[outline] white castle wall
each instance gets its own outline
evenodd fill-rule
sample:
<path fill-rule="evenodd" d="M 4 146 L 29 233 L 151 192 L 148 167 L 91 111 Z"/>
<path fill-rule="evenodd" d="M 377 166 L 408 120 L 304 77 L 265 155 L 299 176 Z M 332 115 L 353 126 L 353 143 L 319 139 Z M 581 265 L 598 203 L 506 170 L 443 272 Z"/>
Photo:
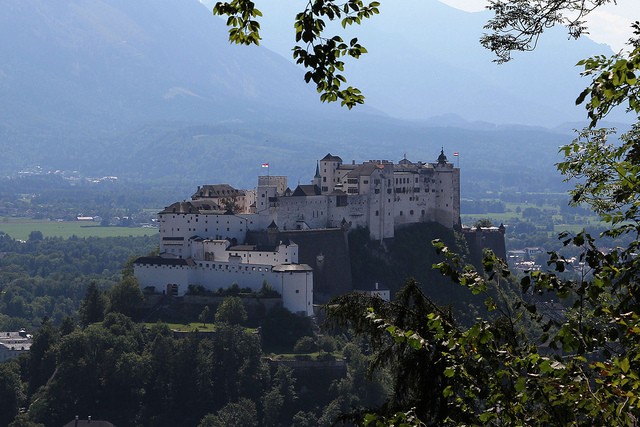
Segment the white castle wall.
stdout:
<path fill-rule="evenodd" d="M 280 197 L 278 200 L 277 216 L 275 221 L 280 229 L 287 229 L 328 228 L 328 213 L 329 209 L 327 196 L 297 196 L 295 197 Z"/>
<path fill-rule="evenodd" d="M 200 214 L 200 213 L 187 214 L 179 213 L 159 213 L 160 232 L 161 238 L 165 241 L 177 238 L 182 237 L 186 243 L 189 238 L 196 235 L 204 237 L 211 237 L 217 239 L 236 239 L 242 241 L 249 227 L 253 227 L 251 215 L 244 216 L 207 213 Z"/>
<path fill-rule="evenodd" d="M 190 280 L 191 268 L 185 265 L 169 265 L 147 264 L 140 264 L 136 262 L 134 265 L 134 274 L 141 288 L 150 287 L 155 287 L 156 291 L 161 292 L 172 293 L 170 286 L 176 286 L 176 295 L 184 295 L 188 289 L 188 285 L 193 283 Z"/>
<path fill-rule="evenodd" d="M 158 291 L 171 292 L 171 286 L 176 285 L 176 294 L 181 297 L 187 292 L 189 285 L 201 286 L 210 291 L 214 292 L 221 288 L 226 289 L 237 283 L 241 288 L 248 288 L 255 292 L 259 291 L 265 282 L 270 285 L 281 294 L 284 307 L 295 313 L 302 312 L 306 315 L 312 315 L 313 277 L 312 270 L 307 267 L 307 271 L 294 273 L 279 271 L 275 271 L 273 266 L 266 264 L 249 264 L 238 262 L 197 261 L 193 263 L 178 266 L 147 263 L 142 260 L 134 264 L 134 274 L 142 288 L 152 286 Z"/>

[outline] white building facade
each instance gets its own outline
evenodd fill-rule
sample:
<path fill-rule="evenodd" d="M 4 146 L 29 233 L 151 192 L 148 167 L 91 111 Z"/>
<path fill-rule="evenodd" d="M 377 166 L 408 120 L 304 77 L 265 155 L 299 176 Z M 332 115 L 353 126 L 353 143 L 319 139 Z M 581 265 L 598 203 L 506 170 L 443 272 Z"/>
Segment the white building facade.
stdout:
<path fill-rule="evenodd" d="M 0 364 L 8 360 L 29 352 L 32 342 L 32 335 L 27 333 L 24 329 L 17 332 L 0 332 Z"/>
<path fill-rule="evenodd" d="M 260 176 L 255 190 L 237 190 L 227 184 L 207 185 L 198 188 L 190 200 L 173 203 L 158 214 L 161 240 L 159 257 L 142 257 L 134 263 L 135 274 L 142 287 L 152 286 L 175 295 L 184 295 L 190 285 L 199 285 L 211 290 L 228 287 L 234 284 L 257 291 L 265 281 L 282 295 L 283 305 L 291 311 L 310 315 L 312 311 L 313 271 L 308 265 L 298 264 L 298 248 L 295 243 L 283 244 L 275 241 L 268 249 L 245 245 L 247 232 L 273 229 L 293 230 L 365 227 L 369 229 L 371 239 L 378 240 L 394 237 L 396 228 L 419 222 L 437 222 L 451 229 L 460 224 L 460 173 L 442 152 L 434 163 L 412 162 L 405 158 L 396 164 L 385 160 L 372 160 L 358 164 L 345 164 L 340 157 L 328 154 L 318 162 L 314 178 L 309 185 L 299 185 L 293 190 L 289 189 L 285 176 Z"/>

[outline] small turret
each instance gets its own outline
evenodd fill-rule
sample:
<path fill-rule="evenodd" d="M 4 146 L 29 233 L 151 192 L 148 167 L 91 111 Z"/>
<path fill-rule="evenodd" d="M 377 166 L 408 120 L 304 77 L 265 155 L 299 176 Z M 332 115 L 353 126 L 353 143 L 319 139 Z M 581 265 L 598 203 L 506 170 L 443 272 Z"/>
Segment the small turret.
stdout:
<path fill-rule="evenodd" d="M 316 170 L 315 175 L 311 183 L 319 188 L 321 187 L 321 178 L 319 165 L 319 161 L 317 161 Z"/>
<path fill-rule="evenodd" d="M 438 160 L 438 165 L 442 165 L 442 166 L 446 165 L 448 161 L 446 156 L 444 153 L 443 147 L 442 147 L 440 155 L 438 157 L 437 162 Z"/>

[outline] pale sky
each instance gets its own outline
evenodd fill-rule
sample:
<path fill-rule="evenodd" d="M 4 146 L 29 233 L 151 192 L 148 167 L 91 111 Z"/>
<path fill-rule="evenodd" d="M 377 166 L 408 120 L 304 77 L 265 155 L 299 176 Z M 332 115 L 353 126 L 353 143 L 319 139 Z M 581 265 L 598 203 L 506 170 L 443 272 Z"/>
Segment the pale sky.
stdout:
<path fill-rule="evenodd" d="M 610 4 L 605 6 L 601 6 L 589 16 L 588 22 L 589 32 L 589 38 L 600 43 L 605 43 L 611 46 L 614 51 L 618 51 L 623 48 L 625 43 L 632 34 L 630 24 L 635 21 L 640 19 L 640 0 L 617 0 L 617 5 Z M 460 9 L 471 12 L 483 10 L 486 2 L 483 0 L 440 0 L 441 2 Z"/>

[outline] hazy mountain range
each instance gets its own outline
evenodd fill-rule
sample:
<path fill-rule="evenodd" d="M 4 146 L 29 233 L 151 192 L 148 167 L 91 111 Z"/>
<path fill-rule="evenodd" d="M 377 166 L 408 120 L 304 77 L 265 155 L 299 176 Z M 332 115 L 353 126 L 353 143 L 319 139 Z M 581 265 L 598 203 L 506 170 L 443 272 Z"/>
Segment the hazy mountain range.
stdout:
<path fill-rule="evenodd" d="M 126 178 L 188 186 L 221 181 L 251 186 L 262 162 L 270 161 L 273 174 L 285 174 L 306 183 L 312 176 L 316 160 L 328 152 L 359 161 L 373 158 L 435 160 L 440 150 L 461 152 L 463 187 L 508 185 L 514 189 L 521 185 L 511 175 L 517 170 L 524 186 L 554 187 L 558 177 L 548 178 L 559 146 L 571 139 L 563 122 L 583 120 L 585 113 L 572 104 L 583 85 L 573 64 L 580 58 L 609 50 L 586 39 L 570 43 L 562 33 L 550 32 L 536 52 L 518 56 L 516 62 L 497 67 L 477 42 L 487 15 L 462 12 L 433 1 L 407 0 L 401 7 L 383 5 L 381 14 L 357 31 L 370 53 L 349 66 L 348 78 L 367 94 L 367 106 L 351 111 L 320 103 L 314 88 L 303 84 L 303 71 L 290 61 L 293 13 L 288 1 L 266 2 L 263 46 L 247 48 L 228 44 L 225 24 L 196 0 L 8 0 L 0 17 L 0 150 L 0 174 L 5 175 L 38 163 L 47 168 L 75 169 L 94 174 L 116 175 Z"/>
<path fill-rule="evenodd" d="M 583 120 L 584 110 L 575 106 L 574 100 L 589 81 L 579 77 L 580 69 L 575 65 L 579 60 L 597 54 L 613 54 L 608 46 L 596 43 L 585 37 L 576 41 L 568 39 L 562 28 L 545 32 L 534 52 L 514 54 L 515 60 L 501 66 L 493 62 L 495 56 L 480 45 L 479 40 L 485 31 L 483 27 L 492 15 L 488 12 L 470 13 L 455 9 L 435 0 L 408 0 L 381 2 L 380 13 L 352 31 L 370 52 L 352 63 L 349 78 L 365 92 L 368 104 L 396 118 L 422 120 L 447 114 L 456 114 L 467 120 L 505 124 L 512 123 L 552 127 L 568 121 Z M 274 0 L 257 6 L 264 8 L 264 45 L 287 57 L 294 42 L 293 15 L 300 5 L 286 0 Z M 210 8 L 216 1 L 206 0 L 205 4 Z"/>

